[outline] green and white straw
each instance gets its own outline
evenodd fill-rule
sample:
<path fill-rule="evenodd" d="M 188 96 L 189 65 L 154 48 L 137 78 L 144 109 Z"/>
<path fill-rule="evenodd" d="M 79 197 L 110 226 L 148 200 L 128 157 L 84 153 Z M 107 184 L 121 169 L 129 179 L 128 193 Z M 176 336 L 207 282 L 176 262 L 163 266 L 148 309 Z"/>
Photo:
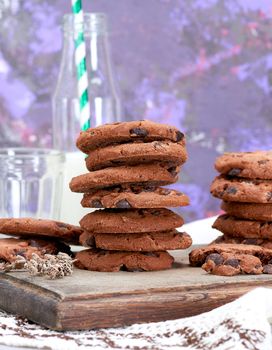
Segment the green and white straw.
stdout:
<path fill-rule="evenodd" d="M 75 59 L 77 72 L 78 84 L 78 92 L 80 107 L 80 121 L 81 129 L 84 130 L 88 129 L 90 126 L 90 107 L 88 93 L 88 78 L 86 66 L 86 49 L 84 37 L 84 29 L 83 22 L 84 24 L 84 19 L 81 0 L 72 0 L 72 9 L 74 16 L 74 22 L 76 26 L 75 49 Z"/>

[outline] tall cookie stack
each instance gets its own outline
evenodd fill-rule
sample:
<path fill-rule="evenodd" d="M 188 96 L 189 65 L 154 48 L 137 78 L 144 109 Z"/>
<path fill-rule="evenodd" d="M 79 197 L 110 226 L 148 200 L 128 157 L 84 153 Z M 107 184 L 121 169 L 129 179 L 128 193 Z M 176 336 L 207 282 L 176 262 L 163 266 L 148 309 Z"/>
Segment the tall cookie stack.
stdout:
<path fill-rule="evenodd" d="M 191 253 L 190 258 L 192 264 L 200 263 L 204 263 L 203 267 L 206 271 L 219 274 L 228 275 L 243 273 L 259 274 L 260 273 L 272 273 L 272 155 L 272 151 L 256 151 L 258 152 L 234 153 L 226 153 L 218 158 L 215 163 L 215 167 L 220 174 L 213 182 L 211 186 L 211 192 L 213 196 L 223 200 L 221 207 L 226 213 L 218 217 L 212 227 L 222 232 L 224 236 L 221 236 L 209 246 Z"/>
<path fill-rule="evenodd" d="M 150 271 L 171 268 L 174 258 L 166 251 L 173 249 L 186 249 L 192 244 L 189 234 L 177 232 L 176 228 L 182 226 L 184 219 L 165 207 L 173 207 L 189 205 L 189 200 L 187 196 L 177 191 L 159 187 L 177 182 L 180 167 L 187 159 L 184 136 L 180 131 L 173 127 L 148 121 L 134 121 L 114 124 L 108 124 L 89 129 L 81 133 L 77 141 L 77 147 L 86 154 L 86 166 L 89 172 L 72 179 L 70 185 L 71 191 L 84 193 L 81 203 L 83 207 L 94 208 L 103 208 L 90 213 L 83 217 L 80 224 L 84 231 L 80 238 L 81 245 L 90 248 L 77 253 L 77 267 L 90 270 L 103 271 Z"/>

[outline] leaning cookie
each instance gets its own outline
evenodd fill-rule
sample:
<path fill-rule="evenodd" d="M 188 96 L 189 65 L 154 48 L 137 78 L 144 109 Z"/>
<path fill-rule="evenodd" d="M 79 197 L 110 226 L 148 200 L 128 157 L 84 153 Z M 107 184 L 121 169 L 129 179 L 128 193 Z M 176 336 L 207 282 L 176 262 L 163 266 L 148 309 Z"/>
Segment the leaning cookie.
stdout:
<path fill-rule="evenodd" d="M 215 178 L 211 186 L 210 191 L 213 196 L 221 199 L 225 201 L 234 202 L 259 203 L 272 203 L 272 180 L 261 180 L 245 179 L 234 177 L 224 176 L 222 175 Z"/>
<path fill-rule="evenodd" d="M 212 244 L 202 248 L 198 248 L 191 251 L 189 255 L 189 261 L 192 266 L 201 266 L 206 263 L 209 264 L 204 266 L 205 269 L 216 272 L 219 266 L 226 266 L 219 268 L 220 274 L 229 275 L 241 273 L 247 273 L 258 274 L 263 272 L 267 274 L 272 262 L 272 250 L 254 245 L 232 244 Z M 257 260 L 252 258 L 252 257 L 257 258 Z M 234 259 L 234 262 L 229 260 Z"/>
<path fill-rule="evenodd" d="M 257 179 L 272 179 L 272 151 L 258 151 L 254 152 L 246 152 L 230 153 L 226 153 L 216 159 L 215 166 L 218 172 L 228 175 L 246 178 Z"/>
<path fill-rule="evenodd" d="M 86 159 L 86 166 L 89 171 L 99 170 L 104 168 L 125 165 L 136 165 L 146 163 L 157 162 L 168 163 L 170 162 L 174 165 L 182 165 L 187 159 L 187 153 L 184 144 L 167 141 L 154 141 L 143 143 L 136 142 L 125 144 L 115 145 L 111 145 L 103 148 L 99 148 L 91 152 Z"/>
<path fill-rule="evenodd" d="M 84 194 L 81 204 L 83 207 L 98 208 L 122 208 L 126 209 L 131 208 L 153 208 L 174 207 L 185 206 L 189 205 L 189 197 L 180 192 L 170 189 L 152 186 L 145 186 L 121 185 L 119 186 L 111 187 L 107 189 L 98 189 Z"/>
<path fill-rule="evenodd" d="M 251 255 L 246 254 L 220 253 L 222 254 L 215 253 L 211 253 L 213 254 L 208 255 L 202 267 L 206 272 L 216 275 L 227 276 L 232 276 L 240 274 L 253 274 L 255 275 L 263 273 L 263 267 L 259 258 Z"/>
<path fill-rule="evenodd" d="M 80 227 L 53 220 L 49 220 L 29 218 L 2 218 L 0 221 L 0 233 L 9 235 L 13 236 L 24 237 L 49 237 L 56 238 L 66 243 L 78 244 L 79 240 L 79 236 L 84 232 Z"/>
<path fill-rule="evenodd" d="M 46 254 L 50 254 L 54 255 L 59 252 L 63 252 L 69 254 L 70 254 L 69 246 L 52 240 L 46 240 L 34 238 L 30 239 L 5 238 L 0 239 L 0 261 L 7 262 L 11 262 L 15 261 L 18 256 L 21 256 L 27 259 L 27 260 L 32 258 L 32 254 L 34 253 L 40 256 L 42 256 Z"/>
<path fill-rule="evenodd" d="M 230 202 L 225 202 L 223 201 L 221 205 L 221 209 L 225 211 L 228 214 L 237 218 L 241 218 L 253 220 L 268 221 L 272 221 L 272 203 L 252 203 Z"/>
<path fill-rule="evenodd" d="M 272 240 L 272 222 L 254 221 L 253 220 L 239 219 L 225 214 L 218 217 L 214 223 L 212 227 L 218 230 L 226 235 L 230 237 L 251 238 L 265 239 Z"/>
<path fill-rule="evenodd" d="M 182 217 L 168 209 L 162 208 L 160 209 L 111 209 L 97 210 L 86 215 L 81 219 L 80 224 L 83 229 L 92 233 L 108 233 L 112 234 L 119 233 L 128 233 L 151 232 L 157 232 L 171 230 L 176 228 L 182 226 L 184 222 Z"/>
<path fill-rule="evenodd" d="M 164 251 L 169 250 L 186 249 L 190 247 L 192 243 L 191 237 L 186 233 L 179 232 L 176 230 L 170 230 L 172 231 L 156 232 L 134 233 L 119 233 L 113 234 L 111 233 L 107 234 L 103 233 L 99 234 L 95 234 L 85 231 L 80 237 L 80 242 L 83 246 L 90 247 L 94 247 L 106 250 L 121 251 L 142 251 L 146 252 L 157 251 Z"/>
<path fill-rule="evenodd" d="M 81 132 L 76 142 L 77 147 L 83 152 L 88 153 L 92 150 L 114 144 L 125 143 L 133 141 L 140 141 L 145 142 L 167 140 L 174 142 L 182 142 L 185 144 L 184 134 L 175 127 L 146 120 L 137 120 L 139 121 L 134 121 L 110 124 L 106 124 L 93 128 Z"/>
<path fill-rule="evenodd" d="M 146 185 L 152 185 L 157 186 L 171 184 L 176 182 L 178 178 L 179 167 L 172 164 L 167 165 L 158 163 L 151 164 L 144 164 L 132 166 L 128 166 L 112 167 L 87 173 L 73 178 L 70 183 L 70 189 L 74 192 L 79 192 L 83 193 L 91 191 L 94 189 L 98 189 L 110 187 L 118 185 L 125 185 L 136 184 L 145 186 Z"/>
<path fill-rule="evenodd" d="M 76 254 L 76 259 L 75 266 L 81 269 L 85 269 L 93 271 L 109 272 L 128 271 L 154 271 L 168 269 L 172 266 L 174 259 L 169 253 L 165 252 L 118 252 L 102 250 L 92 249 L 84 250 Z"/>

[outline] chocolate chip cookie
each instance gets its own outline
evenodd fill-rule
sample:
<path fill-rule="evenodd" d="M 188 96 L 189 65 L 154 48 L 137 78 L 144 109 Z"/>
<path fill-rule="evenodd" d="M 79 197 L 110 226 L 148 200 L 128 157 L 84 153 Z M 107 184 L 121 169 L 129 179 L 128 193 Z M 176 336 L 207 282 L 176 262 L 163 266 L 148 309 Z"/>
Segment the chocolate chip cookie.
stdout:
<path fill-rule="evenodd" d="M 225 211 L 228 214 L 235 217 L 253 220 L 266 221 L 272 221 L 272 203 L 252 203 L 230 202 L 222 202 L 221 207 L 221 209 Z"/>
<path fill-rule="evenodd" d="M 5 239 L 0 239 L 0 262 L 12 262 L 16 260 L 17 256 L 24 256 L 27 260 L 31 258 L 33 253 L 38 254 L 36 255 L 42 256 L 45 254 L 56 254 L 61 251 L 70 254 L 70 250 L 68 246 L 64 244 L 50 240 L 45 240 L 33 238 L 32 239 L 3 238 Z"/>
<path fill-rule="evenodd" d="M 150 232 L 155 232 L 171 230 L 178 227 L 182 226 L 184 222 L 181 216 L 180 216 L 168 209 L 163 208 L 161 209 L 113 209 L 97 210 L 84 216 L 80 222 L 82 228 L 93 233 L 109 233 L 113 234 L 118 233 L 127 233 Z"/>
<path fill-rule="evenodd" d="M 74 244 L 78 244 L 79 240 L 79 236 L 84 232 L 80 227 L 68 224 L 61 222 L 50 220 L 27 218 L 2 218 L 0 221 L 0 233 L 9 235 L 13 236 L 26 237 L 32 236 L 39 237 L 45 236 L 48 237 L 54 237 L 65 242 Z"/>
<path fill-rule="evenodd" d="M 197 248 L 190 252 L 189 257 L 190 264 L 193 266 L 201 266 L 208 272 L 216 274 L 229 276 L 241 273 L 252 274 L 267 273 L 272 273 L 272 268 L 270 272 L 269 272 L 272 265 L 272 250 L 254 245 L 232 244 L 212 244 L 201 248 Z"/>
<path fill-rule="evenodd" d="M 160 162 L 168 163 L 170 162 L 174 165 L 182 165 L 187 159 L 187 154 L 185 146 L 181 143 L 176 143 L 169 141 L 155 141 L 151 142 L 143 143 L 136 142 L 125 144 L 113 145 L 102 148 L 99 148 L 91 152 L 86 159 L 86 166 L 89 171 L 99 170 L 108 167 L 112 167 L 124 165 L 136 165 L 145 163 Z"/>
<path fill-rule="evenodd" d="M 214 223 L 212 227 L 220 231 L 226 235 L 230 237 L 255 238 L 262 239 L 267 239 L 272 240 L 272 222 L 255 221 L 235 218 L 235 217 L 225 214 L 218 217 Z"/>
<path fill-rule="evenodd" d="M 99 208 L 121 208 L 125 209 L 134 208 L 151 208 L 174 207 L 185 206 L 189 205 L 189 197 L 180 192 L 170 189 L 152 186 L 122 185 L 113 187 L 105 189 L 94 190 L 89 193 L 85 193 L 81 202 L 82 207 Z"/>
<path fill-rule="evenodd" d="M 226 153 L 216 159 L 215 167 L 220 173 L 232 176 L 247 178 L 256 179 L 265 179 L 272 180 L 272 151 L 257 151 L 255 152 L 246 152 L 230 153 Z"/>
<path fill-rule="evenodd" d="M 118 252 L 102 250 L 92 249 L 87 249 L 89 250 L 84 250 L 76 254 L 76 260 L 75 264 L 78 268 L 90 270 L 95 271 L 107 272 L 128 271 L 134 272 L 139 271 L 154 271 L 167 269 L 171 268 L 174 261 L 173 257 L 169 253 L 165 252 Z"/>
<path fill-rule="evenodd" d="M 266 239 L 256 238 L 251 238 L 233 237 L 229 237 L 225 235 L 221 236 L 220 236 L 214 240 L 211 244 L 223 244 L 221 243 L 228 244 L 236 244 L 251 245 L 255 245 L 263 247 L 263 248 L 272 249 L 272 241 Z"/>
<path fill-rule="evenodd" d="M 126 143 L 136 141 L 148 142 L 155 141 L 168 140 L 174 142 L 181 142 L 185 144 L 184 134 L 177 129 L 175 127 L 146 120 L 134 121 L 110 124 L 106 124 L 93 128 L 81 132 L 76 143 L 77 147 L 83 152 L 88 154 L 91 151 L 98 148 L 102 148 L 109 145 L 115 144 Z"/>
<path fill-rule="evenodd" d="M 127 234 L 125 233 L 107 234 L 103 233 L 99 234 L 95 234 L 85 231 L 80 237 L 80 242 L 83 246 L 90 247 L 94 247 L 107 250 L 122 251 L 160 251 L 180 249 L 186 249 L 190 247 L 192 243 L 191 237 L 186 233 L 179 232 L 176 230 L 170 230 L 172 231 L 158 232 L 134 233 Z"/>
<path fill-rule="evenodd" d="M 201 267 L 207 272 L 215 275 L 228 276 L 232 276 L 240 274 L 254 274 L 254 275 L 263 273 L 263 267 L 260 259 L 252 255 L 244 254 L 223 253 L 219 254 L 217 253 L 213 253 L 208 255 L 205 262 Z"/>
<path fill-rule="evenodd" d="M 272 203 L 272 180 L 261 180 L 245 179 L 234 177 L 225 176 L 221 175 L 221 176 L 216 177 L 211 186 L 210 190 L 212 195 L 225 201 L 256 203 Z"/>
<path fill-rule="evenodd" d="M 151 164 L 143 164 L 135 166 L 128 166 L 112 167 L 95 171 L 75 177 L 74 177 L 70 183 L 70 189 L 74 192 L 88 192 L 93 189 L 109 187 L 122 184 L 155 185 L 157 186 L 171 184 L 176 182 L 178 178 L 179 167 L 168 164 L 168 165 L 157 163 Z"/>

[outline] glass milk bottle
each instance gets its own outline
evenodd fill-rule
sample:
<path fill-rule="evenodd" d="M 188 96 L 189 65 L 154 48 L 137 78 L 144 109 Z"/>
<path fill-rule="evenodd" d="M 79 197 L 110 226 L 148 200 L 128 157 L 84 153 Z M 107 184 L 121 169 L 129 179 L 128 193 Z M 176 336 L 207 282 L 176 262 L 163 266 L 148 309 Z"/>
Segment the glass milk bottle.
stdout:
<path fill-rule="evenodd" d="M 105 14 L 99 13 L 86 13 L 84 16 L 84 23 L 76 22 L 75 17 L 71 14 L 65 15 L 63 19 L 63 40 L 62 57 L 58 79 L 52 102 L 53 102 L 53 144 L 54 148 L 66 152 L 65 175 L 61 214 L 61 220 L 78 225 L 79 220 L 91 209 L 85 209 L 81 207 L 80 202 L 82 198 L 82 194 L 72 193 L 69 188 L 69 183 L 72 177 L 88 172 L 85 166 L 85 155 L 78 150 L 75 145 L 76 139 L 80 131 L 80 111 L 77 86 L 77 74 L 75 60 L 75 46 L 74 41 L 78 33 L 83 28 L 86 47 L 86 61 L 89 85 L 88 90 L 91 111 L 90 118 L 90 125 L 93 127 L 106 123 L 113 123 L 121 120 L 121 106 L 116 81 L 113 74 L 112 65 L 109 48 L 108 37 L 107 19 Z"/>

